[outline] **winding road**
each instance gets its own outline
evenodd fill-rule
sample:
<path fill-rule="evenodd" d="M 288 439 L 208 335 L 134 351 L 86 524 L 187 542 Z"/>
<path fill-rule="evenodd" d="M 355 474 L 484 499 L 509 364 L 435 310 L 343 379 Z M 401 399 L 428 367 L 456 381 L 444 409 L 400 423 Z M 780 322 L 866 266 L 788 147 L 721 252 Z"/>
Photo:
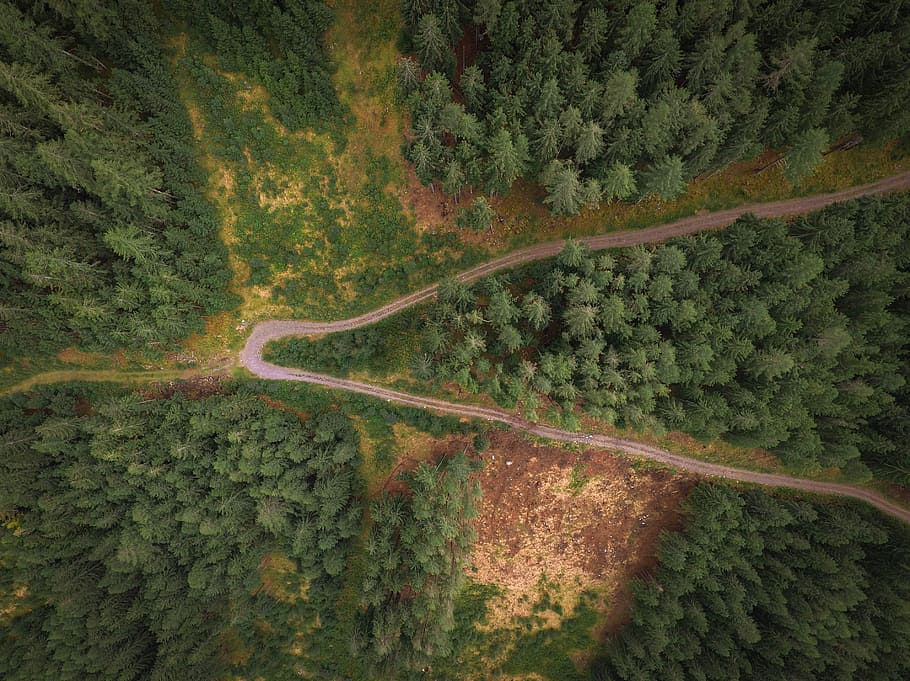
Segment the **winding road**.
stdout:
<path fill-rule="evenodd" d="M 240 355 L 241 364 L 253 374 L 264 379 L 300 381 L 354 392 L 410 406 L 463 417 L 498 422 L 542 438 L 621 451 L 704 476 L 719 477 L 742 482 L 852 497 L 867 502 L 887 514 L 910 524 L 910 510 L 871 490 L 856 486 L 805 479 L 777 474 L 762 473 L 700 461 L 632 440 L 601 435 L 572 432 L 528 421 L 501 409 L 454 403 L 438 399 L 419 396 L 371 384 L 278 366 L 262 360 L 263 349 L 268 342 L 287 336 L 322 334 L 354 329 L 372 324 L 430 298 L 435 294 L 438 285 L 431 285 L 358 317 L 332 322 L 286 321 L 265 321 L 256 325 Z M 910 172 L 905 172 L 879 181 L 832 193 L 762 204 L 751 205 L 694 216 L 648 229 L 620 232 L 578 239 L 595 250 L 661 241 L 674 237 L 727 226 L 746 213 L 766 218 L 790 216 L 816 210 L 836 202 L 864 196 L 910 189 Z M 500 270 L 557 255 L 566 241 L 554 241 L 517 250 L 456 275 L 458 280 L 470 282 Z"/>

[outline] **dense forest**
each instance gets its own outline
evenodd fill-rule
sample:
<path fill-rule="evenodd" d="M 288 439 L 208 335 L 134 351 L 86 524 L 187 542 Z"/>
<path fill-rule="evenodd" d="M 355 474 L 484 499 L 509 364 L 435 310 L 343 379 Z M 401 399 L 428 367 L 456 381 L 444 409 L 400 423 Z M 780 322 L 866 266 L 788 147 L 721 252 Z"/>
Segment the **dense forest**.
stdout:
<path fill-rule="evenodd" d="M 312 400 L 306 420 L 241 383 L 208 397 L 177 392 L 141 395 L 106 386 L 71 384 L 0 400 L 0 625 L 0 675 L 5 679 L 83 679 L 89 676 L 128 679 L 214 679 L 229 674 L 276 678 L 299 666 L 323 674 L 360 678 L 406 673 L 449 651 L 453 611 L 473 537 L 472 520 L 477 497 L 476 466 L 464 453 L 424 463 L 393 477 L 369 505 L 364 545 L 354 539 L 365 525 L 358 438 L 350 419 L 321 400 Z M 355 596 L 344 620 L 337 614 L 346 595 L 345 574 Z M 351 574 L 351 563 L 364 566 Z"/>
<path fill-rule="evenodd" d="M 0 675 L 5 679 L 83 679 L 93 676 L 124 679 L 213 679 L 231 667 L 224 653 L 229 641 L 242 651 L 243 663 L 260 672 L 289 665 L 286 655 L 295 630 L 287 620 L 290 605 L 263 582 L 263 561 L 273 552 L 290 561 L 309 584 L 309 596 L 330 614 L 333 604 L 332 577 L 342 573 L 352 536 L 360 530 L 358 444 L 349 420 L 338 413 L 323 413 L 303 423 L 293 413 L 269 407 L 255 396 L 236 393 L 191 400 L 175 394 L 168 400 L 72 385 L 4 399 L 0 407 L 0 514 L 5 522 L 0 535 L 0 579 L 6 607 L 17 614 L 7 622 L 0 644 Z"/>
<path fill-rule="evenodd" d="M 473 422 L 287 381 L 206 380 L 130 388 L 67 382 L 0 397 L 0 678 L 18 680 L 425 679 L 440 660 L 457 666 L 459 648 L 486 634 L 459 605 L 468 591 L 480 461 L 490 436 Z M 341 373 L 379 367 L 406 383 L 408 370 L 430 392 L 452 382 L 534 417 L 544 407 L 571 420 L 581 410 L 622 427 L 680 430 L 774 452 L 807 471 L 832 466 L 910 484 L 910 198 L 878 198 L 845 203 L 790 222 L 744 217 L 727 230 L 598 254 L 571 240 L 559 257 L 467 286 L 449 278 L 426 309 L 314 341 L 289 338 L 269 350 L 274 361 Z M 327 133 L 341 150 L 350 116 L 336 96 L 324 43 L 334 9 L 317 0 L 0 1 L 0 365 L 72 346 L 107 352 L 122 347 L 157 351 L 201 328 L 203 317 L 231 305 L 230 271 L 181 90 L 194 78 L 215 159 L 249 154 L 265 164 L 279 146 L 260 116 L 224 104 L 239 89 L 262 87 L 275 118 L 289 130 Z M 905 136 L 910 125 L 910 14 L 907 3 L 872 0 L 750 1 L 404 0 L 399 82 L 413 129 L 404 147 L 421 180 L 456 196 L 469 186 L 502 195 L 518 177 L 543 183 L 553 212 L 568 215 L 600 200 L 678 195 L 690 178 L 769 147 L 779 152 L 794 183 L 811 171 L 827 148 Z M 605 644 L 591 670 L 594 679 L 910 678 L 910 536 L 905 528 L 857 504 L 701 484 L 686 503 L 687 526 L 662 540 L 659 567 L 637 580 L 632 622 Z M 357 247 L 394 255 L 377 224 L 400 218 L 384 201 L 392 167 L 385 156 L 368 162 Z M 319 259 L 252 220 L 268 250 L 234 250 L 260 284 L 269 255 Z M 456 218 L 459 226 L 484 231 L 495 217 L 490 203 L 480 196 Z M 326 188 L 315 214 L 333 215 L 328 247 L 340 233 L 333 176 L 312 173 Z M 457 247 L 455 233 L 427 232 L 420 242 L 437 251 Z M 428 440 L 460 437 L 457 454 L 427 457 Z M 409 267 L 431 256 L 420 251 L 382 275 L 405 285 Z M 260 200 L 249 177 L 238 176 L 237 196 Z M 375 285 L 358 274 L 351 291 L 362 299 Z M 275 290 L 307 287 L 306 275 Z"/>
<path fill-rule="evenodd" d="M 745 2 L 709 0 L 596 2 L 572 0 L 404 0 L 405 47 L 414 53 L 400 61 L 399 81 L 411 113 L 413 134 L 406 151 L 423 183 L 438 181 L 445 192 L 457 195 L 468 185 L 493 193 L 507 193 L 515 178 L 530 178 L 546 186 L 548 204 L 556 214 L 575 214 L 584 204 L 656 194 L 668 199 L 684 191 L 687 179 L 772 147 L 784 153 L 785 173 L 793 182 L 812 172 L 829 146 L 854 146 L 860 139 L 889 140 L 908 134 L 910 124 L 910 11 L 905 3 L 892 0 L 761 0 Z"/>
<path fill-rule="evenodd" d="M 742 679 L 877 679 L 893 681 L 910 677 L 910 582 L 906 579 L 910 558 L 910 536 L 906 527 L 859 505 L 828 501 L 824 503 L 777 497 L 755 490 L 738 492 L 722 485 L 701 485 L 686 502 L 692 519 L 685 531 L 665 537 L 660 550 L 660 566 L 654 575 L 638 583 L 631 622 L 609 643 L 602 660 L 592 667 L 594 681 L 666 681 L 688 679 L 735 681 Z"/>
<path fill-rule="evenodd" d="M 896 197 L 844 203 L 791 222 L 744 217 L 723 231 L 676 239 L 665 244 L 594 253 L 572 241 L 554 261 L 530 267 L 514 277 L 494 276 L 470 288 L 451 279 L 440 287 L 438 304 L 431 308 L 425 329 L 425 353 L 414 363 L 417 376 L 456 381 L 465 388 L 485 391 L 508 405 L 522 398 L 533 406 L 543 397 L 570 411 L 579 402 L 587 412 L 621 426 L 680 429 L 706 439 L 722 436 L 738 446 L 770 448 L 790 463 L 812 467 L 843 466 L 860 460 L 905 483 L 910 481 L 910 459 L 905 445 L 908 425 L 908 274 L 910 267 L 910 199 Z"/>
<path fill-rule="evenodd" d="M 75 341 L 84 347 L 151 346 L 186 335 L 200 326 L 200 316 L 224 305 L 229 274 L 213 211 L 199 195 L 204 183 L 192 156 L 190 123 L 161 50 L 162 37 L 149 2 L 133 1 L 110 3 L 78 2 L 49 4 L 0 2 L 0 359 L 25 352 L 41 353 Z"/>
<path fill-rule="evenodd" d="M 437 464 L 421 463 L 417 468 L 398 477 L 404 488 L 396 493 L 385 492 L 370 504 L 371 529 L 364 551 L 366 563 L 361 590 L 361 605 L 365 609 L 355 641 L 355 651 L 369 658 L 373 670 L 387 674 L 395 671 L 421 669 L 430 659 L 451 653 L 449 634 L 454 626 L 454 602 L 464 579 L 464 568 L 474 536 L 472 521 L 480 486 L 471 478 L 475 466 L 462 454 L 440 460 Z"/>

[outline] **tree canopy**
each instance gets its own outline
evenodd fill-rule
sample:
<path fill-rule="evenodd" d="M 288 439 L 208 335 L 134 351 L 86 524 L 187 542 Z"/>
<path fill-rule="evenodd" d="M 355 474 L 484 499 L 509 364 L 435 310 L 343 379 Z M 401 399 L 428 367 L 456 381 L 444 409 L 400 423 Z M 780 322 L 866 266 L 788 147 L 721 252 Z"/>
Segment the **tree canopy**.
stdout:
<path fill-rule="evenodd" d="M 681 429 L 708 440 L 720 436 L 739 446 L 769 448 L 791 463 L 814 467 L 870 465 L 896 480 L 907 481 L 910 466 L 903 440 L 907 432 L 907 305 L 909 200 L 892 196 L 841 204 L 790 222 L 744 217 L 723 231 L 676 239 L 665 244 L 594 253 L 572 240 L 555 260 L 530 266 L 514 281 L 496 275 L 469 288 L 455 282 L 439 288 L 438 300 L 425 321 L 423 356 L 430 359 L 427 372 L 473 391 L 484 390 L 506 405 L 521 399 L 532 409 L 546 396 L 570 412 L 576 405 L 619 426 Z"/>
<path fill-rule="evenodd" d="M 542 181 L 549 194 L 547 201 L 556 214 L 575 213 L 583 204 L 573 199 L 572 177 L 598 182 L 607 200 L 628 198 L 635 191 L 669 198 L 683 192 L 687 179 L 768 148 L 787 148 L 786 176 L 796 183 L 814 170 L 828 144 L 853 136 L 873 140 L 895 139 L 910 133 L 910 49 L 905 37 L 910 27 L 908 6 L 888 0 L 846 0 L 835 5 L 821 0 L 766 0 L 742 3 L 727 2 L 626 0 L 608 3 L 540 0 L 500 0 L 450 2 L 404 2 L 405 42 L 412 41 L 427 76 L 423 86 L 413 77 L 404 91 L 414 120 L 427 124 L 427 137 L 409 145 L 409 159 L 421 158 L 423 182 L 442 180 L 453 157 L 460 161 L 470 185 L 503 194 L 517 176 Z M 457 131 L 439 124 L 447 104 L 464 103 L 459 114 L 473 124 Z M 526 159 L 509 162 L 508 139 L 523 151 L 522 139 L 528 141 Z M 549 170 L 554 160 L 561 164 L 558 174 Z M 426 87 L 429 80 L 445 88 Z"/>
<path fill-rule="evenodd" d="M 685 503 L 692 518 L 684 531 L 663 537 L 656 573 L 636 584 L 632 621 L 607 643 L 602 659 L 593 665 L 592 677 L 595 681 L 689 679 L 728 681 L 748 679 L 872 678 L 897 681 L 910 675 L 910 585 L 906 578 L 910 541 L 907 528 L 858 505 L 830 501 L 825 503 L 777 497 L 755 490 L 738 492 L 724 486 L 702 484 Z"/>
<path fill-rule="evenodd" d="M 127 679 L 201 679 L 249 669 L 257 674 L 290 667 L 289 650 L 296 633 L 291 611 L 300 589 L 308 589 L 308 600 L 331 613 L 334 579 L 345 567 L 351 537 L 360 530 L 358 444 L 349 420 L 336 412 L 323 412 L 304 422 L 288 411 L 269 407 L 255 395 L 235 393 L 190 400 L 177 393 L 166 400 L 75 386 L 44 389 L 0 400 L 0 517 L 0 572 L 6 620 L 0 644 L 0 674 L 6 679 L 82 679 L 92 676 Z M 273 559 L 287 563 L 289 587 L 277 586 L 266 574 Z M 249 651 L 234 658 L 224 650 L 232 647 Z"/>
<path fill-rule="evenodd" d="M 83 347 L 156 346 L 200 328 L 200 316 L 224 305 L 229 274 L 215 216 L 200 194 L 204 181 L 193 159 L 191 126 L 162 53 L 157 19 L 147 2 L 79 3 L 50 4 L 22 2 L 0 4 L 0 359 L 24 352 L 46 352 L 77 340 Z"/>

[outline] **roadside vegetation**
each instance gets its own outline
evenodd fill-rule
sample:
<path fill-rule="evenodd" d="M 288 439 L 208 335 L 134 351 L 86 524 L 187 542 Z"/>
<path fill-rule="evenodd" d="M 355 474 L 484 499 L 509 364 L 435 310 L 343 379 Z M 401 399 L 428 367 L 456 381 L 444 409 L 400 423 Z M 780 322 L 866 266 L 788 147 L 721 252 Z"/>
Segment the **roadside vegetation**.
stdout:
<path fill-rule="evenodd" d="M 621 428 L 686 431 L 705 441 L 720 437 L 739 447 L 770 449 L 787 465 L 805 469 L 846 468 L 853 477 L 868 466 L 884 478 L 907 484 L 908 465 L 902 444 L 906 417 L 906 356 L 907 199 L 877 198 L 841 204 L 790 222 L 743 217 L 727 230 L 671 240 L 666 244 L 594 253 L 572 241 L 558 258 L 466 286 L 450 279 L 441 285 L 436 305 L 382 322 L 382 326 L 316 340 L 292 339 L 273 346 L 272 360 L 324 370 L 375 369 L 381 374 L 400 371 L 405 360 L 400 346 L 420 334 L 422 345 L 411 344 L 410 370 L 418 381 L 454 382 L 470 393 L 485 393 L 507 408 L 519 405 L 527 415 L 556 404 L 568 415 L 579 405 L 589 415 Z"/>

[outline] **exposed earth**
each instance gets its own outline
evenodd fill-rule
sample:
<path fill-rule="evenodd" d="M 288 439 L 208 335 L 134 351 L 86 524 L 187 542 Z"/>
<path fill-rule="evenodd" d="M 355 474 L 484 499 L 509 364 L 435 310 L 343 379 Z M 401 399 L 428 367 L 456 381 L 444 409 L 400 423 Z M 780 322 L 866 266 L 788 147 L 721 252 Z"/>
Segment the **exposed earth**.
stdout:
<path fill-rule="evenodd" d="M 630 602 L 629 580 L 648 571 L 655 563 L 660 532 L 675 529 L 683 523 L 679 505 L 697 481 L 693 476 L 679 475 L 662 469 L 638 470 L 628 461 L 604 451 L 589 450 L 575 451 L 534 445 L 514 432 L 499 432 L 492 436 L 492 446 L 482 454 L 484 465 L 479 478 L 483 494 L 475 524 L 477 536 L 467 574 L 476 582 L 496 585 L 504 592 L 490 604 L 489 625 L 507 625 L 529 614 L 541 581 L 558 582 L 563 611 L 570 614 L 582 592 L 594 592 L 603 598 L 599 605 L 609 615 L 604 624 L 611 630 L 622 622 Z"/>

